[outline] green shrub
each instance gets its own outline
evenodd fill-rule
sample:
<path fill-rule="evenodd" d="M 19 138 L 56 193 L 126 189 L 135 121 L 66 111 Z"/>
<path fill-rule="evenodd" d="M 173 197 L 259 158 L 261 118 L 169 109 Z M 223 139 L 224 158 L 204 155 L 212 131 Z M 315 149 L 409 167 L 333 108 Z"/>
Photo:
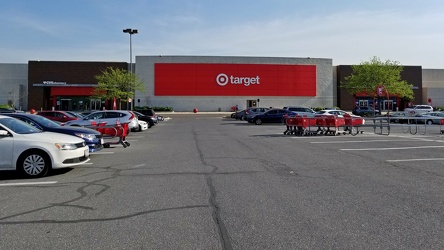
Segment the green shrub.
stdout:
<path fill-rule="evenodd" d="M 0 108 L 11 108 L 13 107 L 7 104 L 0 104 Z"/>

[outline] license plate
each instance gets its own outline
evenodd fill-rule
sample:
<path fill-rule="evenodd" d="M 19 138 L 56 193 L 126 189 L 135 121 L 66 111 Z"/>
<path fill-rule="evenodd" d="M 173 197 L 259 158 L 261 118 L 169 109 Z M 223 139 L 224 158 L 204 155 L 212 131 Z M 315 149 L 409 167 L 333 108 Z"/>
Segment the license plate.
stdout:
<path fill-rule="evenodd" d="M 84 151 L 84 155 L 85 157 L 89 157 L 89 148 Z"/>

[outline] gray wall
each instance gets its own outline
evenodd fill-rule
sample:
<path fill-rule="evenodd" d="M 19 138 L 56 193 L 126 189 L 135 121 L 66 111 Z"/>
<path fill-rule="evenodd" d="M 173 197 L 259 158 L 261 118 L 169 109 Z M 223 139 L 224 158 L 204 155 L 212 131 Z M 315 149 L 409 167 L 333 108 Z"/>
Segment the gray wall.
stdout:
<path fill-rule="evenodd" d="M 423 89 L 423 99 L 426 103 L 429 98 L 433 99 L 431 105 L 435 107 L 444 107 L 444 69 L 422 69 Z"/>
<path fill-rule="evenodd" d="M 227 57 L 205 56 L 136 56 L 136 74 L 145 84 L 146 93 L 136 92 L 135 101 L 135 106 L 164 106 L 173 107 L 174 111 L 192 111 L 195 107 L 202 111 L 219 111 L 229 111 L 232 106 L 239 105 L 240 108 L 245 108 L 248 100 L 260 99 L 259 106 L 264 107 L 272 107 L 295 106 L 297 105 L 311 107 L 332 107 L 336 102 L 336 88 L 333 76 L 333 72 L 332 59 L 308 58 L 285 58 L 251 57 Z M 317 97 L 281 97 L 259 96 L 180 96 L 154 96 L 154 63 L 221 63 L 244 64 L 276 64 L 309 65 L 316 65 L 317 71 Z M 140 98 L 140 102 L 136 101 Z"/>
<path fill-rule="evenodd" d="M 28 110 L 27 96 L 28 98 L 28 64 L 12 64 L 0 63 L 0 85 L 1 89 L 0 94 L 0 104 L 15 104 L 15 109 Z"/>

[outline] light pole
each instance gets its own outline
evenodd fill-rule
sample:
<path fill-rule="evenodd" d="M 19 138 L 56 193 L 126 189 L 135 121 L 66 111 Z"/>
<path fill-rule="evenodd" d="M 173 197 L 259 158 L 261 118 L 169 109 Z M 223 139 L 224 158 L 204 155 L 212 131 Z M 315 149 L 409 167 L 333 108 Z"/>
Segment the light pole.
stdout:
<path fill-rule="evenodd" d="M 130 71 L 131 75 L 133 74 L 132 59 L 132 35 L 138 33 L 138 30 L 136 29 L 132 29 L 128 28 L 123 30 L 124 33 L 128 33 L 130 36 L 130 68 L 129 73 Z M 127 109 L 130 110 L 131 110 L 131 104 L 128 98 L 127 103 Z M 132 85 L 130 85 L 128 90 L 128 94 L 131 90 L 130 87 Z M 133 98 L 132 95 L 131 98 Z"/>

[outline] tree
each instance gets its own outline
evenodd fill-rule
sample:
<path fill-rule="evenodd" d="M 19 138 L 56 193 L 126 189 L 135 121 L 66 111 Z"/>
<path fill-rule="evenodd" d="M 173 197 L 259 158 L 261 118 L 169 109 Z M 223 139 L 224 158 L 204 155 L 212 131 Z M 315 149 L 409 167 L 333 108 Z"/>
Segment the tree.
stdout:
<path fill-rule="evenodd" d="M 341 82 L 341 87 L 345 88 L 350 93 L 354 95 L 358 94 L 365 94 L 369 96 L 374 96 L 379 99 L 383 98 L 385 96 L 380 96 L 377 91 L 378 86 L 383 85 L 390 95 L 396 95 L 405 100 L 413 100 L 414 97 L 413 92 L 412 85 L 401 79 L 401 72 L 403 71 L 403 67 L 397 62 L 388 60 L 383 62 L 377 57 L 372 57 L 369 62 L 364 62 L 359 65 L 353 65 L 352 68 L 353 72 L 350 76 L 346 77 L 344 82 Z"/>
<path fill-rule="evenodd" d="M 108 100 L 113 100 L 115 97 L 119 102 L 119 108 L 122 101 L 126 101 L 130 98 L 133 98 L 134 94 L 136 90 L 144 92 L 144 87 L 143 82 L 139 80 L 135 74 L 119 68 L 108 67 L 101 75 L 96 75 L 95 78 L 98 82 L 98 86 L 94 88 L 92 95 L 97 98 Z"/>

